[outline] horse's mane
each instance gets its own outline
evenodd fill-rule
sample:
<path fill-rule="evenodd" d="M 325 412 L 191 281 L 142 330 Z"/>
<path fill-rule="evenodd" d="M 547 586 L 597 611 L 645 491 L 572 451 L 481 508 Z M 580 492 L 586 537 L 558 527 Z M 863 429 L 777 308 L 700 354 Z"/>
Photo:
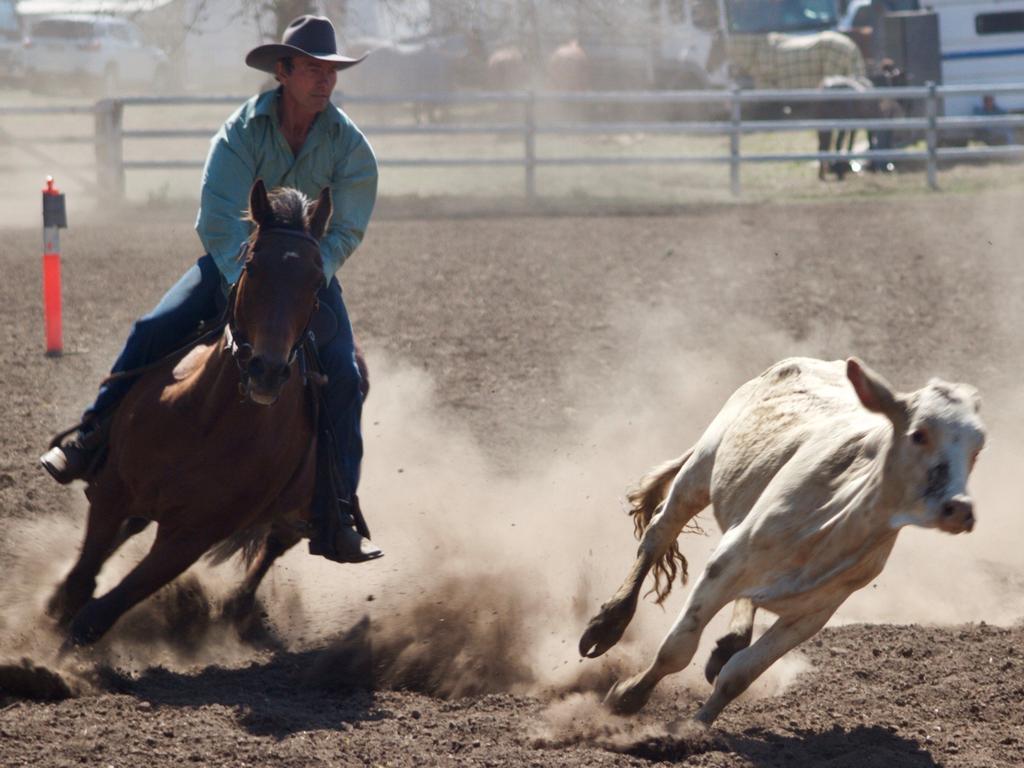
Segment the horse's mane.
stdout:
<path fill-rule="evenodd" d="M 282 187 L 273 190 L 268 193 L 273 219 L 268 225 L 277 228 L 290 229 L 302 232 L 308 232 L 307 210 L 310 204 L 309 198 L 298 189 Z M 241 259 L 245 253 L 251 253 L 251 248 L 259 232 L 259 225 L 252 216 L 251 210 L 247 210 L 243 219 L 255 225 L 248 239 L 249 248 L 244 249 L 239 255 Z"/>
<path fill-rule="evenodd" d="M 308 197 L 298 190 L 291 188 L 275 188 L 268 195 L 274 219 L 271 226 L 302 231 L 307 231 L 306 212 L 310 202 Z"/>

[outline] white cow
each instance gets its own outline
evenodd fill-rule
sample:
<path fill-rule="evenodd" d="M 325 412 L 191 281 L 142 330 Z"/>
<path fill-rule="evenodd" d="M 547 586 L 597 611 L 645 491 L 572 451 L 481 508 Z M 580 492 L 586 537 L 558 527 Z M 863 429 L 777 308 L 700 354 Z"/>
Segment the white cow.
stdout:
<path fill-rule="evenodd" d="M 620 589 L 590 622 L 579 643 L 582 656 L 599 657 L 619 640 L 633 615 L 645 576 L 654 567 L 658 603 L 668 595 L 678 565 L 687 568 L 675 541 L 685 525 L 710 502 L 724 535 L 695 584 L 680 615 L 647 670 L 612 687 L 605 700 L 613 711 L 632 714 L 646 703 L 658 681 L 690 664 L 704 626 L 726 603 L 735 602 L 729 634 L 720 639 L 706 666 L 706 676 L 716 687 L 694 718 L 707 725 L 778 658 L 817 632 L 846 598 L 880 574 L 903 525 L 918 525 L 957 534 L 974 528 L 973 504 L 965 486 L 986 435 L 978 414 L 980 399 L 974 387 L 934 379 L 916 393 L 895 393 L 883 378 L 855 359 L 829 362 L 797 358 L 782 361 L 736 391 L 694 447 L 677 459 L 654 470 L 630 497 L 638 535 L 642 534 L 636 561 Z M 754 613 L 762 607 L 779 618 L 750 646 Z"/>

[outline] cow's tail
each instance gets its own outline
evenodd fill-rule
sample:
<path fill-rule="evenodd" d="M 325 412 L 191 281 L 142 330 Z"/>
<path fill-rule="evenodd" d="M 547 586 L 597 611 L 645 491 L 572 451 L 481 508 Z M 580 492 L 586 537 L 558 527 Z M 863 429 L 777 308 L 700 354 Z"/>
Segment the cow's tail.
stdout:
<path fill-rule="evenodd" d="M 693 451 L 693 447 L 677 458 L 652 469 L 627 496 L 630 503 L 630 513 L 633 518 L 635 536 L 640 539 L 656 513 L 660 511 L 666 498 L 670 484 L 684 464 L 688 461 Z M 677 574 L 683 583 L 686 583 L 688 572 L 687 560 L 679 549 L 678 541 L 674 539 L 672 544 L 665 554 L 656 561 L 653 567 L 655 582 L 652 590 L 656 596 L 656 603 L 661 604 L 670 593 Z"/>

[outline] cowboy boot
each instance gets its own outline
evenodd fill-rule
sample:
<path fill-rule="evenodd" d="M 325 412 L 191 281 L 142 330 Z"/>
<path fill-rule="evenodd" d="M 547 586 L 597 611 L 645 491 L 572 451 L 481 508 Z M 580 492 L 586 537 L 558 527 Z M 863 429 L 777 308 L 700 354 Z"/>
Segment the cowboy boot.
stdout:
<path fill-rule="evenodd" d="M 359 532 L 353 512 L 353 506 L 359 503 L 355 497 L 352 502 L 339 500 L 336 508 L 337 512 L 323 525 L 315 526 L 309 541 L 309 552 L 339 563 L 362 563 L 382 557 L 384 552 Z"/>
<path fill-rule="evenodd" d="M 107 445 L 112 418 L 89 415 L 82 422 L 76 432 L 62 443 L 54 446 L 40 457 L 39 461 L 43 468 L 59 483 L 63 485 L 79 479 L 87 479 L 98 466 Z"/>

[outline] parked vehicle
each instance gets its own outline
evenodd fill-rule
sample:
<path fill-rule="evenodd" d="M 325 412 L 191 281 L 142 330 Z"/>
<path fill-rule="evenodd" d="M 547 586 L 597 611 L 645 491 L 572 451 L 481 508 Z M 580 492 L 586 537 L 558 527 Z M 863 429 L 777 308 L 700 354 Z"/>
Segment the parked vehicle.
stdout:
<path fill-rule="evenodd" d="M 20 85 L 23 79 L 24 69 L 23 27 L 21 18 L 17 11 L 15 0 L 0 0 L 0 83 L 8 85 Z"/>
<path fill-rule="evenodd" d="M 874 23 L 876 10 L 872 8 L 873 2 L 887 13 L 920 10 L 922 4 L 917 0 L 884 0 L 880 3 L 875 0 L 849 0 L 839 20 L 838 29 L 846 33 L 857 29 L 874 27 Z"/>
<path fill-rule="evenodd" d="M 921 85 L 928 80 L 947 85 L 982 85 L 1024 82 L 1024 0 L 927 0 L 927 11 L 915 10 L 920 4 L 914 0 L 851 0 L 840 23 L 839 29 L 857 40 L 870 60 L 885 56 L 895 60 L 906 76 L 903 82 L 909 85 Z M 948 116 L 995 115 L 1010 112 L 1024 112 L 1024 94 L 989 95 L 978 93 L 944 98 L 943 113 Z M 983 129 L 976 131 L 966 128 L 942 131 L 941 141 L 946 144 L 962 145 L 973 139 L 987 143 L 1008 143 L 1016 140 L 1014 129 Z M 930 31 L 924 23 L 915 26 L 907 22 L 926 21 L 926 14 L 933 17 Z M 925 61 L 933 56 L 934 62 Z"/>
<path fill-rule="evenodd" d="M 731 36 L 765 35 L 772 32 L 801 35 L 834 29 L 838 20 L 837 0 L 788 0 L 784 3 L 761 0 L 650 0 L 645 3 L 638 2 L 618 3 L 599 14 L 579 15 L 575 32 L 595 71 L 602 75 L 592 79 L 597 83 L 608 82 L 610 87 L 654 87 L 675 89 L 726 88 L 734 81 L 726 56 L 726 44 Z"/>
<path fill-rule="evenodd" d="M 149 92 L 165 90 L 169 84 L 170 70 L 168 58 L 160 48 L 146 44 L 136 26 L 127 20 L 109 16 L 77 14 L 38 17 L 33 19 L 25 43 L 25 70 L 29 87 L 38 90 L 48 89 L 87 88 L 93 93 L 109 96 L 132 89 Z"/>
<path fill-rule="evenodd" d="M 929 0 L 929 4 L 939 16 L 943 84 L 950 85 L 1011 83 L 1024 81 L 1024 3 L 1020 0 Z M 982 95 L 946 98 L 945 111 L 947 115 L 970 115 L 982 105 Z M 1024 94 L 1008 94 L 998 98 L 999 107 L 1011 112 L 1024 112 Z"/>
<path fill-rule="evenodd" d="M 926 0 L 927 9 L 937 14 L 941 68 L 940 83 L 954 85 L 1019 82 L 1024 80 L 1024 0 Z M 851 0 L 838 29 L 850 35 L 865 34 L 871 38 L 870 44 L 884 52 L 891 47 L 885 33 L 886 17 L 897 16 L 899 11 L 918 10 L 918 0 L 885 0 L 880 5 L 886 9 L 885 17 L 877 19 L 872 0 Z M 980 95 L 947 98 L 945 106 L 947 115 L 969 115 L 983 102 Z M 1024 94 L 1008 96 L 1003 107 L 1011 111 L 1024 111 Z"/>

